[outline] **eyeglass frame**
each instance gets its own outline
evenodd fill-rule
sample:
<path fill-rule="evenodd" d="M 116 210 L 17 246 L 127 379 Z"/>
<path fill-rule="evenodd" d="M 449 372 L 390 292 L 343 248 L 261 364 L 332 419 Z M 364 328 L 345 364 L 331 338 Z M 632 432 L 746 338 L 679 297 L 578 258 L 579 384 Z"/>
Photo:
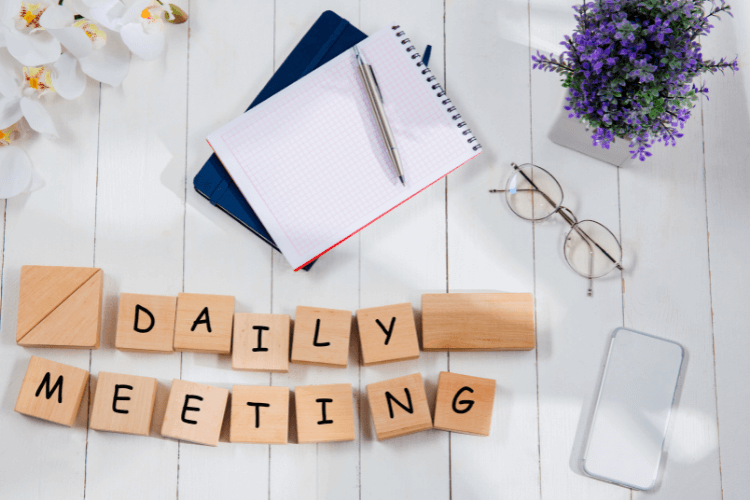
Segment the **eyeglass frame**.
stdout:
<path fill-rule="evenodd" d="M 622 246 L 619 240 L 609 228 L 596 221 L 589 219 L 579 221 L 570 209 L 562 205 L 564 198 L 564 192 L 559 182 L 548 170 L 531 163 L 525 164 L 539 169 L 547 174 L 559 188 L 561 196 L 560 202 L 557 204 L 529 178 L 516 163 L 512 161 L 511 165 L 515 171 L 521 174 L 534 189 L 527 189 L 527 191 L 535 191 L 541 194 L 546 201 L 556 208 L 544 217 L 530 219 L 519 214 L 510 207 L 510 203 L 506 194 L 506 202 L 513 213 L 522 219 L 533 222 L 543 221 L 558 213 L 571 227 L 565 238 L 563 245 L 563 253 L 570 268 L 589 281 L 587 296 L 593 296 L 593 280 L 604 276 L 616 269 L 622 272 L 621 258 L 616 260 L 579 226 L 584 222 L 591 222 L 597 224 L 611 234 L 619 249 L 622 257 Z M 589 247 L 590 259 L 589 263 L 591 271 L 587 277 L 583 275 L 575 269 L 565 254 L 565 245 L 574 229 Z M 615 268 L 601 275 L 593 276 L 594 250 L 592 243 L 608 258 L 615 264 Z M 490 189 L 490 193 L 506 193 L 507 189 Z"/>

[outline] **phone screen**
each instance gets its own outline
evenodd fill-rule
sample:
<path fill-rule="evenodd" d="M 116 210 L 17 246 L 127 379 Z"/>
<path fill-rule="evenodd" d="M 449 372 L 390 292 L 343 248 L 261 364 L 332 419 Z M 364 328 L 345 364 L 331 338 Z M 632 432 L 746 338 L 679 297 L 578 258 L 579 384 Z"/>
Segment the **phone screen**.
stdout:
<path fill-rule="evenodd" d="M 682 346 L 674 342 L 631 330 L 620 328 L 614 332 L 583 460 L 583 470 L 592 477 L 635 489 L 648 490 L 655 486 L 671 411 L 684 353 Z"/>

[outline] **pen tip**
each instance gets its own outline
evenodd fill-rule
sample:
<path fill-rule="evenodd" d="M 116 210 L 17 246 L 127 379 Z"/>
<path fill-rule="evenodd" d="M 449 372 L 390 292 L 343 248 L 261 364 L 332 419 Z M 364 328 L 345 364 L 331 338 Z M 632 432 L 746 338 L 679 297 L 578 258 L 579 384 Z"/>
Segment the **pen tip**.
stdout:
<path fill-rule="evenodd" d="M 405 187 L 405 179 L 403 175 L 399 176 L 399 178 L 403 186 L 404 185 Z"/>

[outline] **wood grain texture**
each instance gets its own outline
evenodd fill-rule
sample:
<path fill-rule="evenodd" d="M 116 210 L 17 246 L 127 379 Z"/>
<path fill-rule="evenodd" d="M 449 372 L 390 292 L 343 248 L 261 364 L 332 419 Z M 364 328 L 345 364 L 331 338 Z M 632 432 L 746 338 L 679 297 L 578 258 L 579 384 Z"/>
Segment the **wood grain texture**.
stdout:
<path fill-rule="evenodd" d="M 288 372 L 289 368 L 291 320 L 288 315 L 257 314 L 249 313 L 236 313 L 234 321 L 232 360 L 232 369 L 239 370 L 274 372 Z"/>
<path fill-rule="evenodd" d="M 346 368 L 348 361 L 352 322 L 352 311 L 303 306 L 297 306 L 296 311 L 291 356 L 292 363 L 316 365 Z"/>
<path fill-rule="evenodd" d="M 97 384 L 96 393 L 93 399 L 89 428 L 96 430 L 148 436 L 150 430 L 157 390 L 158 382 L 155 378 L 107 372 L 98 372 L 97 377 Z"/>
<path fill-rule="evenodd" d="M 496 385 L 496 380 L 446 372 L 441 372 L 439 379 L 435 406 L 434 427 L 443 430 L 483 436 L 490 435 Z"/>
<path fill-rule="evenodd" d="M 231 394 L 230 443 L 288 444 L 290 390 L 286 387 L 251 386 L 233 385 Z"/>
<path fill-rule="evenodd" d="M 422 342 L 424 350 L 532 350 L 535 346 L 534 309 L 532 294 L 450 293 L 448 294 L 423 294 L 422 299 Z"/>
<path fill-rule="evenodd" d="M 217 446 L 229 395 L 229 390 L 183 380 L 175 379 L 172 384 L 161 428 L 162 436 L 210 446 Z"/>
<path fill-rule="evenodd" d="M 119 297 L 115 347 L 120 350 L 125 351 L 174 353 L 173 343 L 174 338 L 177 297 L 123 293 Z"/>
<path fill-rule="evenodd" d="M 362 356 L 363 366 L 370 366 L 379 364 L 416 359 L 420 356 L 419 344 L 414 317 L 414 313 L 410 302 L 400 304 L 390 305 L 357 310 L 356 315 Z"/>
<path fill-rule="evenodd" d="M 298 444 L 350 441 L 355 440 L 355 425 L 353 413 L 352 385 L 348 384 L 327 384 L 329 385 L 301 386 L 295 388 L 295 404 L 297 428 Z"/>
<path fill-rule="evenodd" d="M 378 441 L 381 441 L 427 430 L 432 428 L 432 416 L 428 405 L 421 373 L 414 374 L 374 383 L 366 385 L 369 407 Z"/>
<path fill-rule="evenodd" d="M 175 323 L 174 344 L 175 351 L 186 351 L 223 354 L 231 354 L 232 331 L 234 315 L 235 301 L 234 296 L 185 293 L 179 293 L 177 303 L 177 311 Z"/>

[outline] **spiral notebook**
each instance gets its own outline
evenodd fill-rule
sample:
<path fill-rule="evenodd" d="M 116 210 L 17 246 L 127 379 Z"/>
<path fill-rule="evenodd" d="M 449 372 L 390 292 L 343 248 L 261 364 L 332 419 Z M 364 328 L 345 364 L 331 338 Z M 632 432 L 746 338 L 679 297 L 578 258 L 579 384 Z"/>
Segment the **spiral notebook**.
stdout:
<path fill-rule="evenodd" d="M 210 135 L 207 140 L 291 265 L 296 271 L 480 153 L 481 148 L 460 115 L 399 26 L 393 24 L 358 44 L 359 49 L 373 68 L 381 90 L 387 116 L 394 134 L 406 177 L 406 186 L 402 186 L 390 160 L 360 77 L 352 51 L 343 53 Z"/>

